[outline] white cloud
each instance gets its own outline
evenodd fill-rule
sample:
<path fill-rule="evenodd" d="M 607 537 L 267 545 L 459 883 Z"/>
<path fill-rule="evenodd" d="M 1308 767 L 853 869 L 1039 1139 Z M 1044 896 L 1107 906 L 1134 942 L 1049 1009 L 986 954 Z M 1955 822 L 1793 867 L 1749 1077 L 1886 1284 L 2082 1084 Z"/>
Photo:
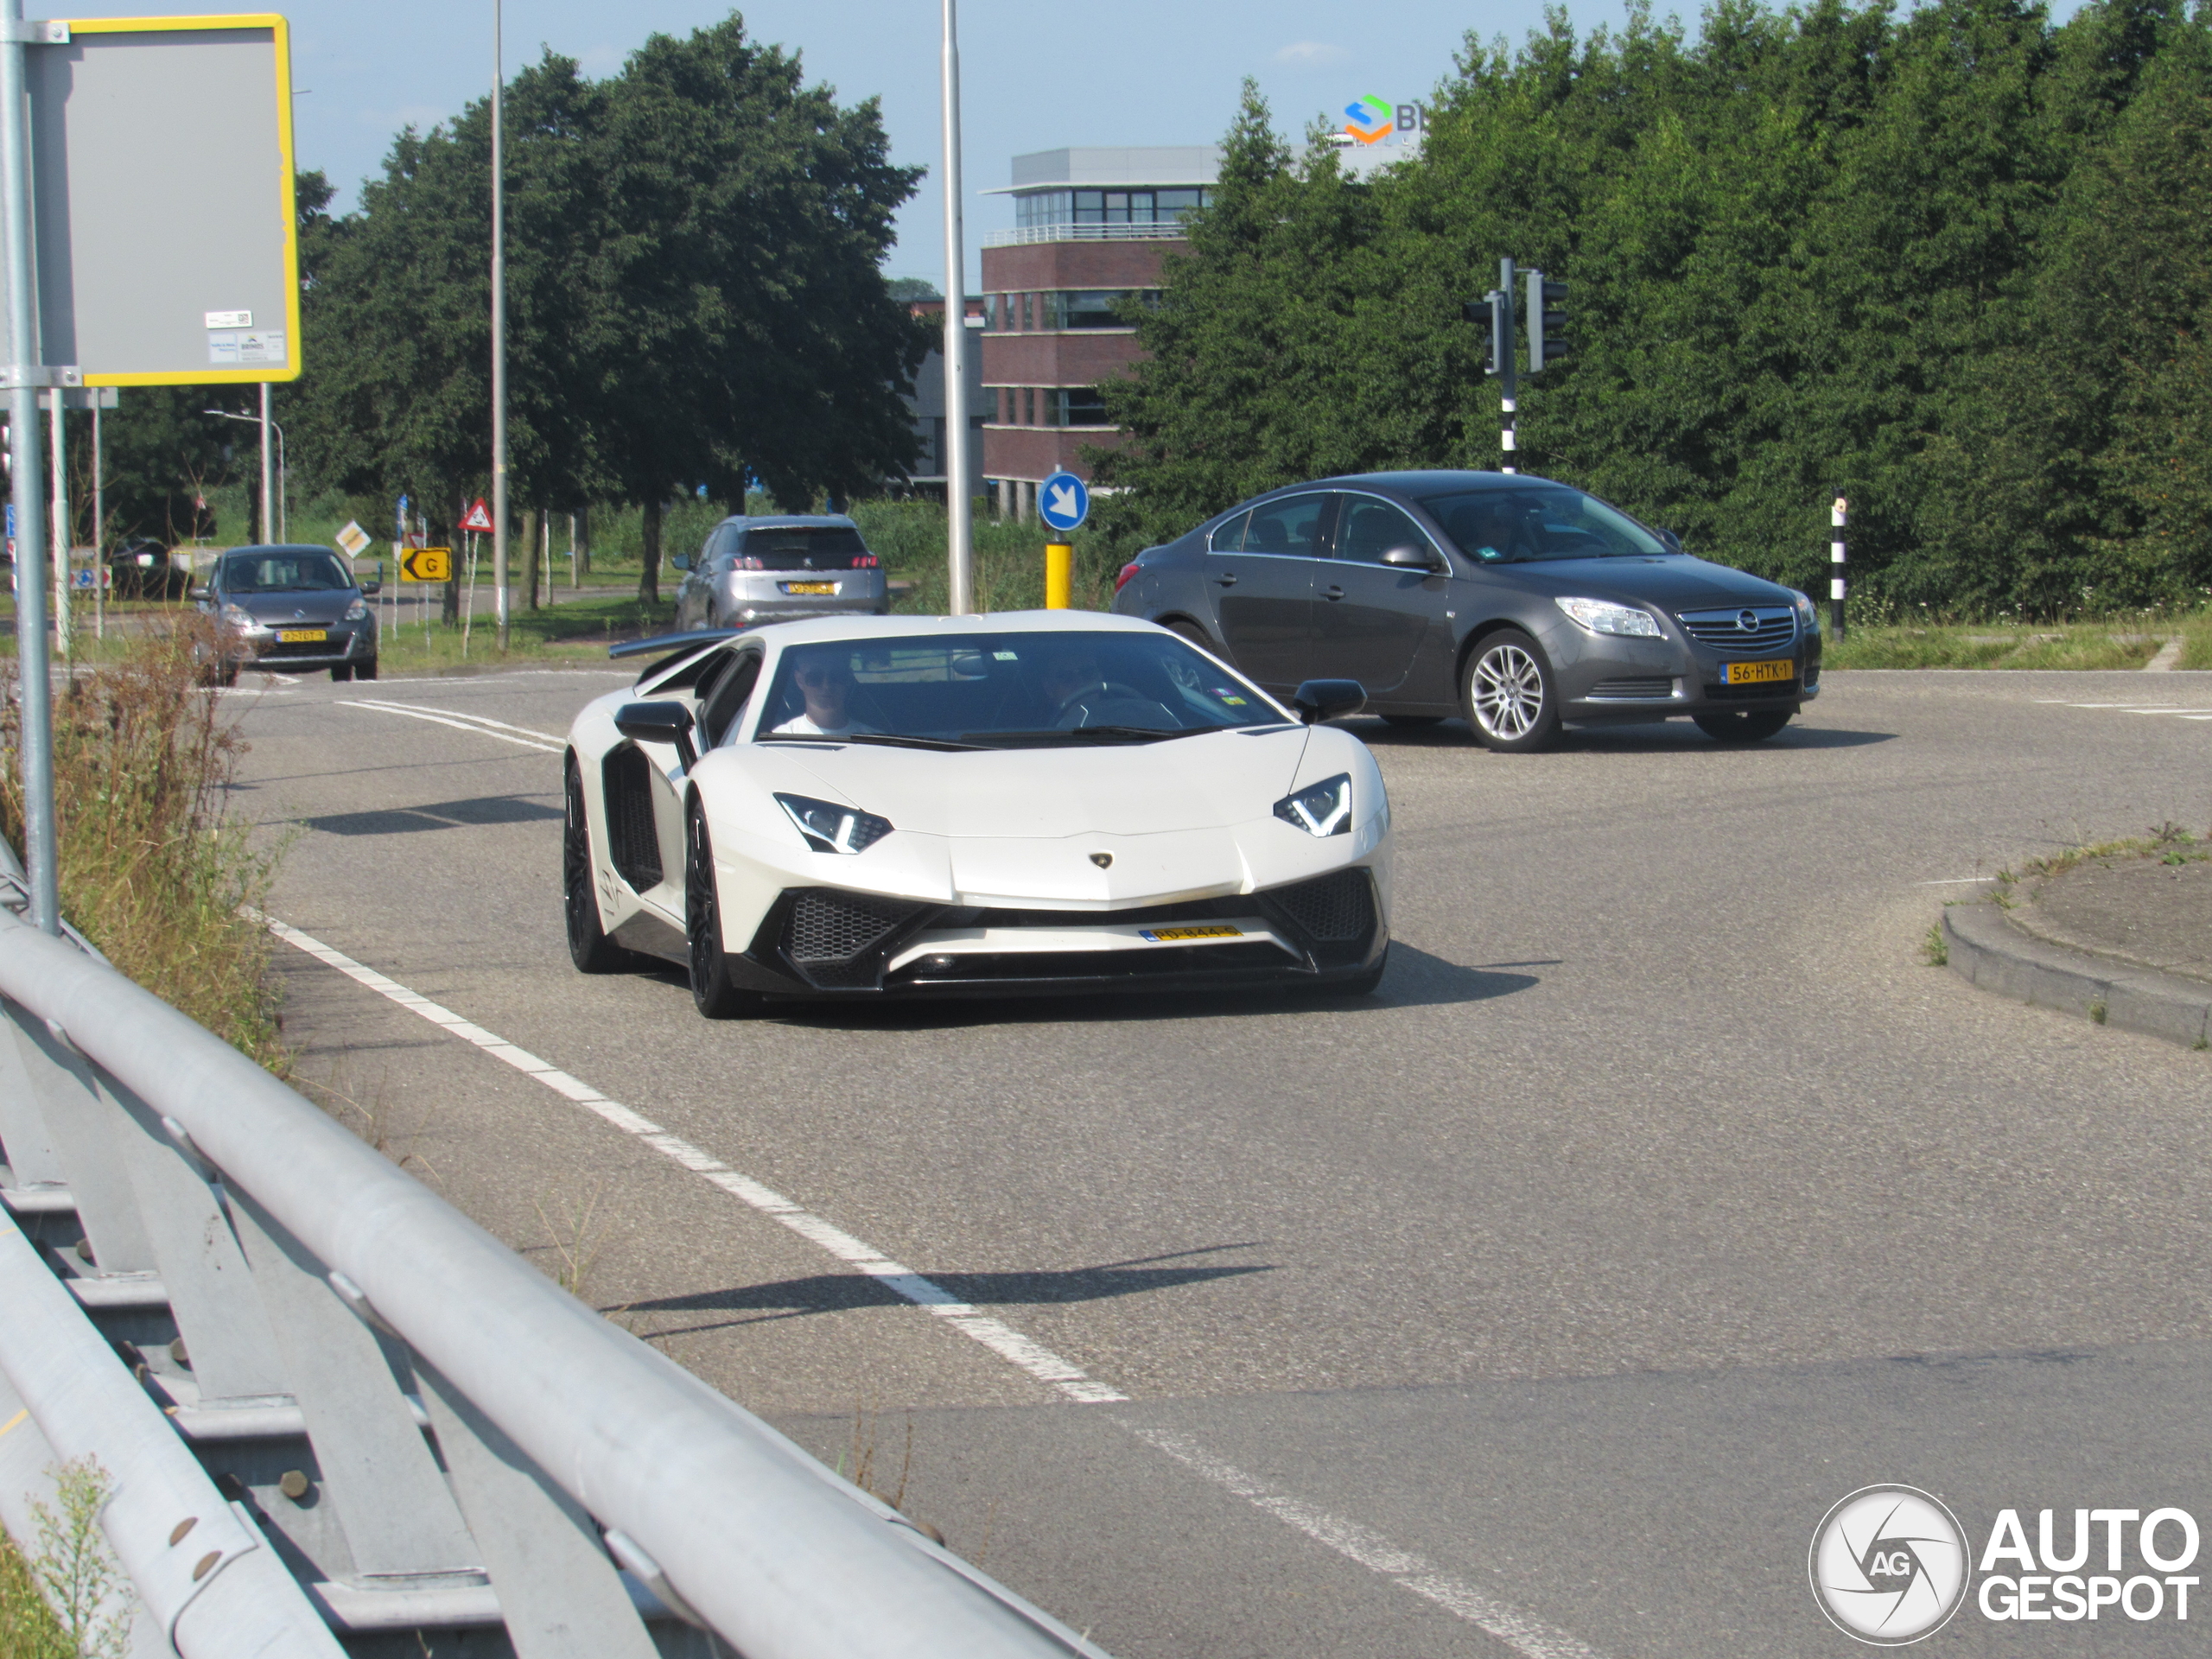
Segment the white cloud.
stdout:
<path fill-rule="evenodd" d="M 1284 46 L 1274 54 L 1274 62 L 1284 65 L 1315 66 L 1341 61 L 1350 55 L 1346 49 L 1335 44 L 1303 40 Z"/>

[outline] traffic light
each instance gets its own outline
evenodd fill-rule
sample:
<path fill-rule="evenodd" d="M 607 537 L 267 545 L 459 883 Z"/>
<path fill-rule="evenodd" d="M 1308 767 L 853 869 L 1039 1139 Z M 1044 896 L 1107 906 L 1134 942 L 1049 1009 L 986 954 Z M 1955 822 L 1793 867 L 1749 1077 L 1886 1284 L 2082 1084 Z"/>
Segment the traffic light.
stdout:
<path fill-rule="evenodd" d="M 1511 334 L 1509 315 L 1504 302 L 1506 296 L 1493 289 L 1480 300 L 1463 302 L 1462 315 L 1465 321 L 1487 328 L 1489 336 L 1483 372 L 1487 377 L 1499 374 L 1501 361 L 1510 361 Z"/>
<path fill-rule="evenodd" d="M 1564 334 L 1567 321 L 1564 308 L 1569 287 L 1565 282 L 1548 280 L 1541 270 L 1532 268 L 1525 273 L 1529 343 L 1529 372 L 1534 374 L 1567 353 L 1569 347 Z"/>

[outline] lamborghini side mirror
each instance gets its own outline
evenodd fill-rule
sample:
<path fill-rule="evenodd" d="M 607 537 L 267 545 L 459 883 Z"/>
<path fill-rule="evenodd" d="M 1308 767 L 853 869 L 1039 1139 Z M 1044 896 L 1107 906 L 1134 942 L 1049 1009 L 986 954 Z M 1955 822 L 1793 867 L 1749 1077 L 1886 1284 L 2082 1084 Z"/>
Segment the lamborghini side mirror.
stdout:
<path fill-rule="evenodd" d="M 615 712 L 614 723 L 620 734 L 633 741 L 673 744 L 684 772 L 696 765 L 697 754 L 693 741 L 694 716 L 690 708 L 675 701 L 643 701 L 623 705 Z"/>
<path fill-rule="evenodd" d="M 1344 679 L 1313 679 L 1300 683 L 1294 693 L 1291 702 L 1308 726 L 1356 713 L 1363 707 L 1367 698 L 1363 686 L 1358 681 Z"/>

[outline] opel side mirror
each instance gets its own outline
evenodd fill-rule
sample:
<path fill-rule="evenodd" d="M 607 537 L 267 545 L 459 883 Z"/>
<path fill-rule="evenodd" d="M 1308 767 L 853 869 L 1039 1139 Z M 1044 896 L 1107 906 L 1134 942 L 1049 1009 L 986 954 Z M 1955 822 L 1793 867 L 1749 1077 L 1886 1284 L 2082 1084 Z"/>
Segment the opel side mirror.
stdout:
<path fill-rule="evenodd" d="M 622 705 L 614 714 L 614 725 L 622 736 L 632 741 L 674 744 L 684 772 L 696 765 L 697 754 L 693 741 L 694 716 L 688 706 L 675 701 L 644 701 Z"/>
<path fill-rule="evenodd" d="M 1381 563 L 1386 566 L 1416 569 L 1433 573 L 1444 569 L 1442 562 L 1433 550 L 1408 544 L 1389 548 L 1381 555 Z"/>
<path fill-rule="evenodd" d="M 1305 723 L 1311 725 L 1359 712 L 1367 700 L 1363 687 L 1358 681 L 1344 679 L 1313 679 L 1300 683 L 1293 695 L 1292 701 Z"/>
<path fill-rule="evenodd" d="M 1662 529 L 1656 533 L 1669 552 L 1679 555 L 1686 552 L 1683 544 L 1678 534 L 1671 530 Z"/>
<path fill-rule="evenodd" d="M 688 555 L 678 554 L 671 556 L 671 569 L 680 572 L 688 572 L 691 567 L 691 560 Z"/>

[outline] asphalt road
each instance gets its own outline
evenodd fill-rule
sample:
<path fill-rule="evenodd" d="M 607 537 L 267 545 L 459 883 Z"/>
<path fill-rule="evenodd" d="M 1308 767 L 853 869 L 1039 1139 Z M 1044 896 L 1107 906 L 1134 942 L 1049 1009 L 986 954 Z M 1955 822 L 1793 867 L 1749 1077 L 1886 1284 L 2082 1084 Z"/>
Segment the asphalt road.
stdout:
<path fill-rule="evenodd" d="M 1835 1654 L 1859 1651 L 1813 1604 L 1807 1544 L 1829 1505 L 1868 1482 L 1907 1482 L 1944 1497 L 1979 1547 L 1996 1511 L 2173 1504 L 2212 1521 L 2212 1241 L 2200 1174 L 2212 1141 L 2212 1057 L 1992 999 L 1919 957 L 1939 906 L 2008 861 L 2166 821 L 2212 824 L 2212 722 L 2069 705 L 2133 697 L 2212 715 L 2212 676 L 1840 673 L 1802 721 L 1759 748 L 1725 751 L 1683 724 L 1580 737 L 1548 756 L 1489 756 L 1456 724 L 1416 734 L 1362 722 L 1390 787 L 1400 837 L 1395 945 L 1381 994 L 1357 1003 L 1147 1001 L 837 1012 L 710 1026 L 673 974 L 588 980 L 568 967 L 558 912 L 559 736 L 575 708 L 621 680 L 594 671 L 340 686 L 309 680 L 231 693 L 252 744 L 241 806 L 295 836 L 270 910 L 285 922 L 563 1069 L 994 1317 L 1032 1344 L 1018 1363 L 659 1152 L 298 950 L 280 952 L 303 1069 L 392 1154 L 631 1328 L 944 1533 L 951 1545 L 1122 1656 Z M 2195 1638 L 2192 1622 L 1993 1624 L 1969 1607 L 1936 1638 L 1946 1652 L 2178 1653 Z M 1039 1381 L 1039 1348 L 1085 1381 Z"/>

